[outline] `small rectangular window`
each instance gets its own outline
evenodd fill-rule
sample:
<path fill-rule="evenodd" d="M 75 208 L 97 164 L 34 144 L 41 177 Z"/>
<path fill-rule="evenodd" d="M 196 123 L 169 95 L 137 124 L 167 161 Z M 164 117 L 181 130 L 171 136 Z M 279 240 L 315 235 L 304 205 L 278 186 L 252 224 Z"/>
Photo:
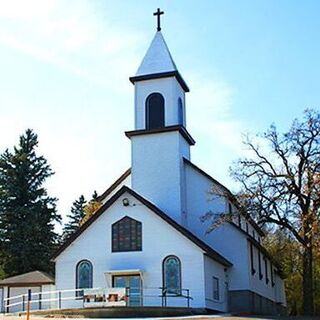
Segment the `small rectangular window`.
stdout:
<path fill-rule="evenodd" d="M 259 249 L 258 251 L 258 256 L 259 270 L 259 279 L 261 280 L 263 277 L 262 270 L 261 259 L 261 255 Z"/>
<path fill-rule="evenodd" d="M 213 277 L 213 299 L 218 301 L 219 299 L 220 301 L 219 288 L 219 279 L 217 277 Z"/>
<path fill-rule="evenodd" d="M 270 283 L 269 282 L 268 273 L 268 261 L 266 257 L 265 258 L 265 270 L 266 284 Z"/>
<path fill-rule="evenodd" d="M 254 260 L 253 249 L 253 245 L 254 244 L 250 243 L 250 254 L 251 270 L 251 274 L 254 275 L 256 271 L 254 268 Z"/>
<path fill-rule="evenodd" d="M 273 270 L 273 266 L 270 260 L 270 267 L 271 281 L 272 286 L 273 288 L 275 284 L 274 281 Z"/>

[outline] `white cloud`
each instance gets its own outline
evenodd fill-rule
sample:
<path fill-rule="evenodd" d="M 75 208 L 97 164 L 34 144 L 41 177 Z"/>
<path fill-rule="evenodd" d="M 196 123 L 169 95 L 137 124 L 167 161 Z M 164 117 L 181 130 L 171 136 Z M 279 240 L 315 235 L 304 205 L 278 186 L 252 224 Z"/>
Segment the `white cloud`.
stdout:
<path fill-rule="evenodd" d="M 32 0 L 28 1 L 0 1 L 0 43 L 18 50 L 26 54 L 49 63 L 56 64 L 76 74 L 116 90 L 122 77 L 127 77 L 128 70 L 133 70 L 137 66 L 134 62 L 138 59 L 136 52 L 143 37 L 141 33 L 118 28 L 111 24 L 107 16 L 99 16 L 93 2 L 84 0 L 72 1 L 45 1 Z M 114 75 L 112 81 L 108 81 L 101 73 L 107 70 Z"/>
<path fill-rule="evenodd" d="M 191 129 L 199 134 L 206 141 L 210 140 L 212 145 L 221 145 L 235 152 L 240 152 L 241 138 L 240 133 L 243 129 L 241 121 L 236 120 L 232 110 L 234 106 L 234 90 L 230 85 L 220 80 L 210 79 L 207 77 L 199 74 L 190 78 L 193 85 L 192 90 L 188 98 L 189 122 L 191 125 Z"/>
<path fill-rule="evenodd" d="M 188 130 L 196 140 L 196 144 L 192 151 L 192 160 L 203 169 L 229 188 L 232 189 L 234 184 L 229 175 L 229 167 L 233 161 L 244 154 L 241 134 L 245 129 L 244 124 L 236 118 L 234 111 L 236 96 L 236 91 L 228 82 L 202 74 L 193 70 L 193 74 L 188 81 L 192 90 L 187 96 L 187 117 Z"/>
<path fill-rule="evenodd" d="M 9 108 L 1 111 L 0 126 L 0 149 L 17 144 L 19 135 L 27 128 L 32 128 L 38 133 L 40 142 L 40 153 L 44 154 L 56 173 L 48 182 L 49 192 L 59 198 L 59 209 L 61 214 L 66 214 L 73 200 L 83 193 L 89 198 L 94 188 L 101 192 L 130 165 L 130 144 L 122 132 L 132 128 L 133 118 L 133 92 L 127 77 L 133 74 L 142 58 L 140 48 L 144 48 L 150 39 L 144 34 L 136 30 L 127 30 L 110 22 L 107 15 L 101 16 L 97 12 L 93 1 L 77 0 L 60 1 L 48 0 L 10 1 L 0 0 L 0 44 L 14 49 L 41 62 L 40 68 L 45 69 L 47 64 L 56 66 L 88 82 L 103 101 L 94 100 L 92 95 L 79 92 L 80 99 L 87 99 L 79 107 L 74 100 L 73 105 L 58 99 L 53 99 L 55 92 L 48 94 L 47 101 L 32 99 L 21 95 L 13 96 L 2 102 Z M 193 90 L 187 95 L 188 129 L 198 142 L 196 153 L 203 164 L 210 168 L 215 164 L 213 173 L 227 172 L 227 163 L 231 158 L 220 153 L 227 149 L 233 155 L 240 151 L 242 124 L 234 118 L 232 111 L 234 100 L 234 90 L 229 84 L 197 74 L 187 79 Z M 218 156 L 226 161 L 217 161 Z"/>
<path fill-rule="evenodd" d="M 1 111 L 0 124 L 0 150 L 17 144 L 19 135 L 28 127 L 32 128 L 39 134 L 40 146 L 39 152 L 46 157 L 56 173 L 48 181 L 48 187 L 51 194 L 59 197 L 59 209 L 61 214 L 66 215 L 73 200 L 83 193 L 89 198 L 95 188 L 101 193 L 119 174 L 129 166 L 129 145 L 122 132 L 130 127 L 132 112 L 123 113 L 116 101 L 124 104 L 131 88 L 127 80 L 129 71 L 135 68 L 139 59 L 136 54 L 142 35 L 137 32 L 131 33 L 110 24 L 107 17 L 98 16 L 91 1 L 35 1 L 0 1 L 0 44 L 40 61 L 34 66 L 45 70 L 46 64 L 55 65 L 98 86 L 97 92 L 101 95 L 102 87 L 109 92 L 108 97 L 104 96 L 104 101 L 92 106 L 90 101 L 84 102 L 86 109 L 67 105 L 61 101 L 62 105 L 53 105 L 52 98 L 48 94 L 47 101 L 39 100 L 21 95 L 8 97 L 3 94 L 0 108 L 7 106 Z M 6 82 L 4 74 L 0 80 Z M 125 80 L 127 87 L 122 86 Z M 13 89 L 19 92 L 20 87 Z M 78 96 L 85 96 L 83 92 Z"/>
<path fill-rule="evenodd" d="M 9 1 L 5 0 L 1 0 L 0 3 L 1 10 L 0 11 L 0 17 L 10 19 L 19 19 L 25 21 L 31 21 L 35 18 L 38 18 L 42 16 L 45 18 L 61 1 L 53 0 L 45 0 L 47 1 L 39 0 L 31 0 L 27 1 L 21 0 L 11 0 Z"/>

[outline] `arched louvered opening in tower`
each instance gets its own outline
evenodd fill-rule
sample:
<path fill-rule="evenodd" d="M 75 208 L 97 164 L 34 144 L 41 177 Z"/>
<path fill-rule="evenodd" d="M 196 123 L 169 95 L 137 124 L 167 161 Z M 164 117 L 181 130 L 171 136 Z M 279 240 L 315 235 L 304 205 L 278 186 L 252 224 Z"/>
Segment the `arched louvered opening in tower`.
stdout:
<path fill-rule="evenodd" d="M 178 124 L 180 125 L 184 125 L 183 108 L 183 103 L 181 98 L 179 96 L 178 103 Z"/>
<path fill-rule="evenodd" d="M 161 128 L 165 126 L 165 104 L 163 96 L 159 93 L 152 93 L 147 97 L 146 102 L 146 129 L 156 129 Z"/>

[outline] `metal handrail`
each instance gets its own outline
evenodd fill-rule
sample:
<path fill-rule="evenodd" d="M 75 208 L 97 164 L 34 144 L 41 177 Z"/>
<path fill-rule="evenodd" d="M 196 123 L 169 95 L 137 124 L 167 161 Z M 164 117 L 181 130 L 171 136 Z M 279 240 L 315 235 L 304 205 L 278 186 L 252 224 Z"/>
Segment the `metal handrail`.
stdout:
<path fill-rule="evenodd" d="M 38 296 L 38 299 L 31 299 L 30 302 L 33 305 L 39 303 L 39 310 L 43 308 L 42 303 L 53 302 L 58 302 L 56 308 L 61 309 L 62 305 L 61 301 L 75 300 L 75 301 L 80 299 L 84 297 L 77 297 L 76 293 L 83 290 L 90 291 L 102 290 L 106 288 L 83 288 L 79 289 L 74 289 L 56 290 L 41 292 L 35 292 L 31 293 L 31 297 Z M 194 300 L 190 295 L 190 290 L 182 288 L 180 291 L 186 294 L 179 294 L 167 293 L 168 289 L 165 287 L 141 287 L 142 291 L 141 299 L 146 298 L 158 297 L 162 299 L 162 306 L 166 307 L 168 303 L 168 299 L 173 298 L 183 298 L 187 300 L 187 307 L 190 307 L 190 300 Z M 24 294 L 6 298 L 3 299 L 3 306 L 4 312 L 9 312 L 10 308 L 15 307 L 21 304 L 21 311 L 25 311 L 25 305 L 27 302 L 28 294 Z M 144 294 L 142 293 L 148 290 L 160 290 L 160 294 Z M 131 290 L 127 290 L 127 297 L 130 298 L 130 291 L 133 289 L 140 289 L 140 286 L 135 288 L 131 288 Z M 62 295 L 65 293 L 75 293 L 65 297 Z M 45 295 L 55 295 L 52 297 L 44 298 Z M 21 301 L 9 303 L 18 299 L 19 299 L 20 297 Z M 52 309 L 50 305 L 50 307 L 44 309 L 48 310 Z"/>
<path fill-rule="evenodd" d="M 31 297 L 36 295 L 41 296 L 41 299 L 31 299 L 30 302 L 31 304 L 44 302 L 57 301 L 61 304 L 60 302 L 62 301 L 71 300 L 75 300 L 75 296 L 66 297 L 62 297 L 61 294 L 71 292 L 75 293 L 81 291 L 85 290 L 81 288 L 82 289 L 75 289 L 55 290 L 43 292 L 37 292 L 31 293 Z M 4 309 L 5 310 L 18 305 L 22 305 L 22 311 L 24 311 L 24 306 L 26 302 L 26 298 L 28 297 L 28 294 L 21 294 L 23 295 L 19 295 L 11 297 L 5 298 L 3 299 L 4 303 L 3 307 Z M 43 299 L 42 296 L 47 294 L 58 294 L 58 297 L 55 297 Z M 18 302 L 12 303 L 7 303 L 13 300 L 19 299 L 17 298 L 22 298 L 22 300 Z M 99 290 L 103 288 L 88 288 L 90 289 L 85 289 L 88 290 Z"/>

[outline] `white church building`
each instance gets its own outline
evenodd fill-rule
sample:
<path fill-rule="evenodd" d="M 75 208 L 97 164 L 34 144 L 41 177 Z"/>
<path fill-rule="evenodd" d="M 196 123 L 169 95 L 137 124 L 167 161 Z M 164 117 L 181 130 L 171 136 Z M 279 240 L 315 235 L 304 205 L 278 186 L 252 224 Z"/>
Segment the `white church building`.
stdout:
<path fill-rule="evenodd" d="M 253 220 L 239 214 L 237 202 L 230 197 L 218 197 L 208 202 L 208 193 L 213 187 L 231 195 L 229 190 L 191 162 L 190 149 L 196 142 L 186 128 L 186 93 L 190 90 L 174 63 L 158 24 L 158 29 L 146 54 L 135 75 L 129 79 L 134 86 L 134 130 L 124 133 L 131 141 L 131 167 L 100 196 L 101 208 L 71 236 L 54 255 L 53 260 L 56 266 L 55 287 L 57 291 L 88 288 L 127 288 L 129 306 L 187 307 L 225 312 L 278 314 L 283 311 L 286 305 L 283 280 L 280 271 L 273 263 L 272 259 L 262 244 L 263 232 Z M 208 212 L 233 213 L 233 220 L 224 222 L 209 232 L 210 222 L 200 218 Z M 82 307 L 80 295 L 78 299 L 62 301 L 62 308 Z"/>

